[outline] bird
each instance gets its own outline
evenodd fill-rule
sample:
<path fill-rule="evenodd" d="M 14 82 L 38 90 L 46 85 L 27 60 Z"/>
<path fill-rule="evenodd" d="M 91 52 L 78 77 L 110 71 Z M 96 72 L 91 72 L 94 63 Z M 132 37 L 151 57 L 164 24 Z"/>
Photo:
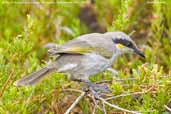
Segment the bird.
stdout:
<path fill-rule="evenodd" d="M 135 53 L 144 58 L 145 58 L 145 56 L 143 52 L 138 48 L 136 44 L 130 37 L 130 36 L 122 32 L 107 32 L 105 33 L 93 33 L 82 35 L 67 42 L 62 45 L 58 46 L 55 48 L 50 49 L 48 52 L 55 57 L 57 57 L 53 61 L 49 63 L 44 67 L 14 82 L 15 87 L 16 86 L 21 86 L 34 85 L 36 84 L 42 79 L 49 74 L 53 72 L 63 73 L 67 74 L 68 78 L 72 81 L 84 82 L 86 85 L 91 86 L 96 86 L 89 79 L 89 77 L 102 72 L 111 67 L 117 58 L 121 55 L 127 53 Z"/>

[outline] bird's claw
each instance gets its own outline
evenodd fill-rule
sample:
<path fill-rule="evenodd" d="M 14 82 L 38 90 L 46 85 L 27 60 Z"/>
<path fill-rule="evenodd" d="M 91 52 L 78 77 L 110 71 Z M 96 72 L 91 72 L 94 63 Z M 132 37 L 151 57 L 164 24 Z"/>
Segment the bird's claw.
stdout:
<path fill-rule="evenodd" d="M 91 83 L 87 83 L 86 86 L 83 87 L 83 91 L 88 92 L 88 91 L 92 93 L 91 94 L 96 98 L 94 99 L 98 99 L 99 98 L 101 93 L 111 93 L 111 92 L 108 86 L 104 84 L 97 84 Z"/>
<path fill-rule="evenodd" d="M 101 93 L 110 93 L 111 92 L 109 88 L 106 84 L 93 84 L 92 87 L 96 92 Z"/>

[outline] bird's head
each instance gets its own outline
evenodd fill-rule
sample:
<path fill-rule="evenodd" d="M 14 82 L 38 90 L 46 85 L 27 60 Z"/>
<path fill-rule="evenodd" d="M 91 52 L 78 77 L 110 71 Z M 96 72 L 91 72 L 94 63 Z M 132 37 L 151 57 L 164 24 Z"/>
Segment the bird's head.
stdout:
<path fill-rule="evenodd" d="M 133 52 L 144 58 L 145 58 L 145 56 L 143 52 L 139 49 L 138 48 L 134 41 L 129 37 L 131 36 L 124 34 L 126 33 L 120 32 L 114 32 L 112 33 L 113 32 L 109 33 L 112 38 L 112 40 L 115 45 L 118 52 L 122 54 L 122 53 L 126 53 Z"/>

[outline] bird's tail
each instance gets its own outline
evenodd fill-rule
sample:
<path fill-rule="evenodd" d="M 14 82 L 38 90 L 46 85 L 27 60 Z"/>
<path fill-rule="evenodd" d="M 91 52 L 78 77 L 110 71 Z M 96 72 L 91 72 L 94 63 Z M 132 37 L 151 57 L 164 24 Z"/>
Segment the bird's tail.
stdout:
<path fill-rule="evenodd" d="M 53 70 L 54 72 L 54 69 L 50 69 L 50 68 L 45 67 L 43 68 L 42 68 L 35 72 L 31 73 L 31 74 L 20 79 L 15 82 L 14 83 L 15 86 L 20 86 L 33 85 L 37 83 L 48 74 L 52 72 Z"/>

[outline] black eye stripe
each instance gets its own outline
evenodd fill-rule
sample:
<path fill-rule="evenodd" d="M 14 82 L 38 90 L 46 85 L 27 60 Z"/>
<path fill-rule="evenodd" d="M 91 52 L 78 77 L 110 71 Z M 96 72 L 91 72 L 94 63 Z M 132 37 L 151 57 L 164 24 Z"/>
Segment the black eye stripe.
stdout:
<path fill-rule="evenodd" d="M 132 47 L 133 46 L 132 42 L 126 39 L 120 39 L 122 38 L 118 39 L 117 38 L 113 39 L 114 44 L 115 43 L 119 43 L 124 45 L 128 47 Z"/>

